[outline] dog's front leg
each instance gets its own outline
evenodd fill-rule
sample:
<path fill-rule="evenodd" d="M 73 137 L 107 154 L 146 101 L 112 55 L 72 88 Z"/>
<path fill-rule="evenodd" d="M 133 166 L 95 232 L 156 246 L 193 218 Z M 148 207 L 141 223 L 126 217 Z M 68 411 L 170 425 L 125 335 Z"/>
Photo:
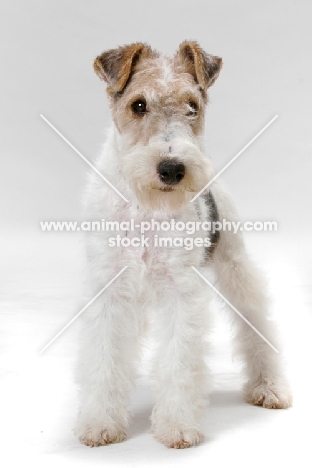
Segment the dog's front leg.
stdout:
<path fill-rule="evenodd" d="M 80 354 L 77 369 L 77 377 L 80 387 L 80 411 L 75 431 L 81 442 L 90 447 L 123 441 L 126 436 L 126 429 L 128 424 L 129 412 L 127 408 L 129 400 L 129 392 L 132 386 L 135 363 L 139 353 L 138 346 L 141 323 L 141 317 L 139 306 L 136 302 L 135 286 L 133 280 L 137 275 L 130 266 L 99 298 L 84 312 L 81 335 Z"/>
<path fill-rule="evenodd" d="M 203 396 L 205 390 L 206 376 L 205 353 L 206 345 L 205 336 L 208 315 L 207 311 L 208 303 L 207 290 L 199 280 L 193 275 L 190 268 L 186 267 L 169 274 L 157 281 L 158 298 L 156 316 L 156 337 L 159 343 L 158 349 L 154 365 L 154 369 L 156 404 L 151 417 L 153 434 L 157 440 L 172 448 L 185 448 L 200 442 L 203 436 L 200 430 L 199 421 L 200 414 L 205 403 Z"/>

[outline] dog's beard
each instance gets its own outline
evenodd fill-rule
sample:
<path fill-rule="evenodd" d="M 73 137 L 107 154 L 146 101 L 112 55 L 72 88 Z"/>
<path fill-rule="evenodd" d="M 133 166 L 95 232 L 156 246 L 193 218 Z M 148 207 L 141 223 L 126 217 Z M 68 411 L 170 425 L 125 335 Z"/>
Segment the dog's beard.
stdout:
<path fill-rule="evenodd" d="M 177 187 L 173 189 L 167 188 L 158 188 L 148 185 L 139 187 L 132 184 L 132 188 L 139 204 L 145 209 L 149 211 L 155 211 L 159 212 L 172 213 L 180 211 L 191 200 L 195 193 L 184 190 L 182 187 Z"/>
<path fill-rule="evenodd" d="M 161 182 L 158 175 L 157 170 L 158 165 L 164 158 L 168 159 L 168 154 L 164 153 L 163 149 L 160 145 L 138 146 L 133 148 L 130 152 L 126 152 L 122 157 L 121 171 L 123 176 L 136 197 L 138 204 L 148 211 L 155 211 L 169 213 L 179 212 L 213 177 L 213 170 L 210 162 L 196 146 L 188 142 L 183 141 L 178 145 L 174 145 L 180 150 L 169 155 L 185 165 L 185 176 L 177 185 L 168 185 Z"/>

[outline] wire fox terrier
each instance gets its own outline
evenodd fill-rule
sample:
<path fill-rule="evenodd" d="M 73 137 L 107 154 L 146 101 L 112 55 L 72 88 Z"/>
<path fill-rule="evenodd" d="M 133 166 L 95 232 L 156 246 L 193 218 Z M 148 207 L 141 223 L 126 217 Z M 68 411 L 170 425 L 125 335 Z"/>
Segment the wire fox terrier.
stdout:
<path fill-rule="evenodd" d="M 80 411 L 75 431 L 82 443 L 91 447 L 124 441 L 129 420 L 129 394 L 133 384 L 136 366 L 140 357 L 140 344 L 150 324 L 158 344 L 153 363 L 155 403 L 151 418 L 153 436 L 168 447 L 185 448 L 200 442 L 203 438 L 199 421 L 205 401 L 207 378 L 205 361 L 211 289 L 191 267 L 199 268 L 203 273 L 213 266 L 221 292 L 270 342 L 277 346 L 274 322 L 267 320 L 268 303 L 265 280 L 246 254 L 241 232 L 210 232 L 200 229 L 192 234 L 194 245 L 191 249 L 180 243 L 167 245 L 143 242 L 134 245 L 133 238 L 141 238 L 143 222 L 191 222 L 220 220 L 237 221 L 236 210 L 217 180 L 194 201 L 190 201 L 214 176 L 213 166 L 205 153 L 203 140 L 205 107 L 208 101 L 207 90 L 217 79 L 222 65 L 222 60 L 203 51 L 196 42 L 185 41 L 172 59 L 162 55 L 142 43 L 136 43 L 105 52 L 96 58 L 94 64 L 95 73 L 106 83 L 113 120 L 113 124 L 96 166 L 128 201 L 124 200 L 95 174 L 91 174 L 85 198 L 88 216 L 93 219 L 120 222 L 117 234 L 122 243 L 110 245 L 111 232 L 89 232 L 87 246 L 91 292 L 96 293 L 126 266 L 125 270 L 85 312 L 77 377 L 80 387 Z M 280 356 L 240 317 L 232 313 L 237 328 L 236 345 L 245 362 L 246 380 L 244 393 L 246 402 L 268 408 L 287 408 L 291 403 L 291 391 L 281 368 Z M 153 230 L 153 239 L 164 237 L 190 239 L 190 234 L 177 229 L 164 232 Z M 135 220 L 134 229 L 122 229 L 121 224 Z"/>

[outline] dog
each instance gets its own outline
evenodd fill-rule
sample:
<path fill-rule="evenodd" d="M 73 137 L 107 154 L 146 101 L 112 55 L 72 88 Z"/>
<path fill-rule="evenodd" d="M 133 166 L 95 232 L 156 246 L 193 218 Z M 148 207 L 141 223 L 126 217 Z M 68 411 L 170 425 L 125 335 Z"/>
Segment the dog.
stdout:
<path fill-rule="evenodd" d="M 85 197 L 86 212 L 90 219 L 118 223 L 117 235 L 107 231 L 91 231 L 86 238 L 89 282 L 91 297 L 123 271 L 84 312 L 80 351 L 77 368 L 77 377 L 79 385 L 80 408 L 75 433 L 83 444 L 92 447 L 124 441 L 129 421 L 129 394 L 134 382 L 135 370 L 140 359 L 142 339 L 149 330 L 158 342 L 153 364 L 155 403 L 151 418 L 153 436 L 168 447 L 184 449 L 203 441 L 200 419 L 205 403 L 207 376 L 205 360 L 207 344 L 206 335 L 209 330 L 209 304 L 212 291 L 192 267 L 203 273 L 213 268 L 222 294 L 268 341 L 278 347 L 274 322 L 267 322 L 269 307 L 265 278 L 247 256 L 241 232 L 204 230 L 201 226 L 191 237 L 194 241 L 193 248 L 184 248 L 188 233 L 178 230 L 178 224 L 220 220 L 237 221 L 237 214 L 229 197 L 217 179 L 192 202 L 193 198 L 214 178 L 214 169 L 204 150 L 204 116 L 208 98 L 207 90 L 215 83 L 222 66 L 222 59 L 207 53 L 195 41 L 184 41 L 172 58 L 160 54 L 144 43 L 135 43 L 104 52 L 94 60 L 94 70 L 106 86 L 113 122 L 100 156 L 95 163 L 97 170 L 104 174 L 116 190 L 104 183 L 95 172 L 90 174 Z M 292 400 L 290 387 L 282 366 L 280 355 L 238 315 L 233 313 L 233 321 L 237 327 L 236 346 L 244 361 L 246 377 L 244 395 L 247 402 L 267 408 L 288 408 Z M 166 233 L 155 228 L 152 233 L 153 244 L 145 239 L 141 244 L 133 241 L 142 238 L 142 223 L 166 223 Z M 168 237 L 181 243 L 166 245 L 158 241 Z M 121 224 L 134 221 L 133 229 L 122 229 Z"/>

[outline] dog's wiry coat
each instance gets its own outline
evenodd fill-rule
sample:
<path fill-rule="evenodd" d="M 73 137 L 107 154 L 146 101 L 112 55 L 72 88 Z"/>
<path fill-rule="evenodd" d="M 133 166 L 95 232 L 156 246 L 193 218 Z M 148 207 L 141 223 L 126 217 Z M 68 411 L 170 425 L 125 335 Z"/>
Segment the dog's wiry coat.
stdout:
<path fill-rule="evenodd" d="M 212 248 L 195 247 L 191 250 L 173 247 L 108 247 L 109 232 L 91 232 L 87 239 L 90 287 L 90 294 L 97 292 L 125 266 L 126 270 L 84 313 L 81 349 L 77 371 L 80 388 L 80 411 L 75 433 L 85 445 L 93 446 L 122 441 L 125 437 L 129 419 L 128 402 L 136 365 L 140 357 L 140 340 L 151 321 L 158 347 L 153 367 L 156 400 L 151 419 L 154 437 L 169 447 L 184 448 L 198 443 L 202 438 L 199 422 L 207 380 L 205 362 L 206 334 L 209 329 L 209 309 L 210 289 L 190 267 L 214 267 L 220 290 L 239 311 L 271 342 L 277 345 L 273 322 L 267 322 L 268 304 L 265 281 L 246 255 L 241 233 L 226 231 L 211 237 Z M 91 172 L 85 198 L 88 217 L 93 220 L 128 221 L 135 218 L 136 224 L 153 219 L 161 220 L 191 221 L 225 219 L 233 222 L 238 218 L 229 198 L 218 182 L 214 182 L 206 193 L 190 204 L 191 199 L 214 175 L 213 167 L 204 150 L 203 139 L 205 106 L 208 101 L 207 90 L 215 81 L 221 68 L 222 59 L 207 54 L 194 42 L 183 42 L 173 58 L 164 57 L 144 44 L 134 44 L 105 52 L 94 61 L 95 72 L 105 81 L 114 122 L 96 166 L 130 202 L 125 202 L 95 174 Z M 233 313 L 238 331 L 235 344 L 246 362 L 245 398 L 248 402 L 270 408 L 287 408 L 291 402 L 290 390 L 279 363 L 279 356 L 243 321 Z M 160 236 L 191 236 L 184 232 L 156 233 Z M 140 236 L 139 232 L 117 232 L 122 237 Z M 206 237 L 207 233 L 198 230 L 192 237 Z M 168 171 L 159 168 L 164 161 L 169 167 Z M 142 106 L 144 112 L 134 111 Z"/>

